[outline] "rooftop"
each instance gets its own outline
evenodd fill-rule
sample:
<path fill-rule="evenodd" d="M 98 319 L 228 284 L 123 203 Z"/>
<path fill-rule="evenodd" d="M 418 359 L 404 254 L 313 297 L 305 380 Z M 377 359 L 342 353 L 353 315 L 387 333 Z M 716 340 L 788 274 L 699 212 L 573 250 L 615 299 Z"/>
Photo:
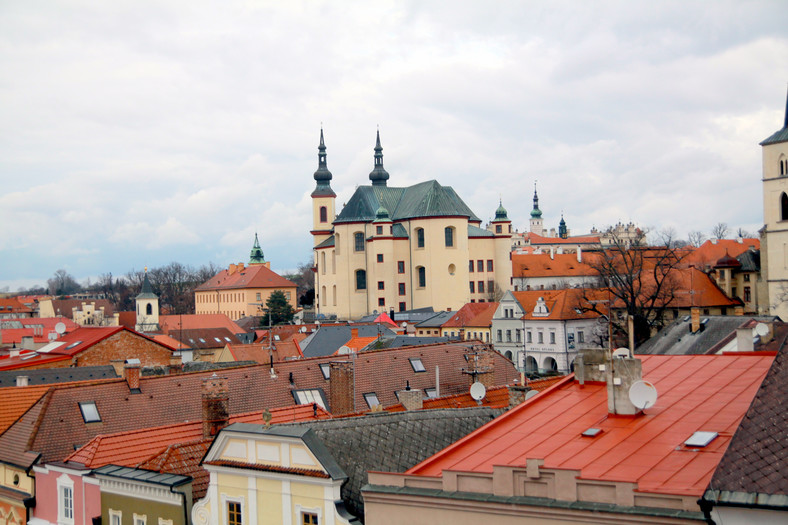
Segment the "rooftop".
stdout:
<path fill-rule="evenodd" d="M 232 265 L 229 269 L 223 270 L 207 281 L 196 288 L 195 292 L 214 290 L 227 290 L 273 288 L 281 289 L 286 288 L 296 288 L 296 284 L 281 276 L 276 273 L 263 264 L 251 264 L 236 270 L 236 265 Z"/>

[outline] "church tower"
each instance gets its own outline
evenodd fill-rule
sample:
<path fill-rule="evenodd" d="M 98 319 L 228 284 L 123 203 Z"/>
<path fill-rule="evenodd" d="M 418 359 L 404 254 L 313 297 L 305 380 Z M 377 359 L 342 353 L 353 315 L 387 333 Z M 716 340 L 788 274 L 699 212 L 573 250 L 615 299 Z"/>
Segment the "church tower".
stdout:
<path fill-rule="evenodd" d="M 539 208 L 538 201 L 538 196 L 536 188 L 536 181 L 534 185 L 533 208 L 530 214 L 531 215 L 530 224 L 530 232 L 540 236 L 544 235 L 542 212 Z"/>
<path fill-rule="evenodd" d="M 332 175 L 327 167 L 326 152 L 322 127 L 321 126 L 318 159 L 319 163 L 318 168 L 313 176 L 316 183 L 315 189 L 311 194 L 313 205 L 313 227 L 311 233 L 313 236 L 313 245 L 317 246 L 331 236 L 332 232 L 332 224 L 335 217 L 335 203 L 336 195 L 330 186 Z"/>
<path fill-rule="evenodd" d="M 135 330 L 142 333 L 149 332 L 154 332 L 159 330 L 159 301 L 158 296 L 154 294 L 149 281 L 146 267 L 141 293 L 136 296 L 136 321 Z"/>
<path fill-rule="evenodd" d="M 765 278 L 768 288 L 769 315 L 777 315 L 784 319 L 788 319 L 788 226 L 788 151 L 788 99 L 787 97 L 783 127 L 761 142 L 762 149 L 764 229 L 761 256 L 763 262 L 765 254 Z"/>
<path fill-rule="evenodd" d="M 382 148 L 380 139 L 379 129 L 377 132 L 374 160 L 374 167 L 369 176 L 373 186 L 386 186 L 389 175 L 383 166 L 383 159 Z"/>

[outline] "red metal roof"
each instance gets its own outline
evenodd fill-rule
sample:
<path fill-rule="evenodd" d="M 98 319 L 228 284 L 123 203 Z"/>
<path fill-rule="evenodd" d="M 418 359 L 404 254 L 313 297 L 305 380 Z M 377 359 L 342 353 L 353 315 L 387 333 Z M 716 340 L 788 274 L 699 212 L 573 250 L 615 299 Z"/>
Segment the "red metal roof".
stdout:
<path fill-rule="evenodd" d="M 71 320 L 63 317 L 54 317 L 52 318 L 21 318 L 4 320 L 0 321 L 0 326 L 6 325 L 12 322 L 21 324 L 24 328 L 4 328 L 0 329 L 2 336 L 2 345 L 9 345 L 21 343 L 22 337 L 32 336 L 35 343 L 45 343 L 49 341 L 48 337 L 50 332 L 55 332 L 55 326 L 62 321 L 66 327 L 66 333 L 70 332 L 80 327 Z"/>
<path fill-rule="evenodd" d="M 161 315 L 159 318 L 159 324 L 161 329 L 161 333 L 167 334 L 171 331 L 178 330 L 187 330 L 213 328 L 226 328 L 233 334 L 243 333 L 246 332 L 227 316 L 224 314 L 183 314 L 181 315 Z"/>
<path fill-rule="evenodd" d="M 411 475 L 440 476 L 444 470 L 492 473 L 493 465 L 525 466 L 527 459 L 544 459 L 543 468 L 578 470 L 581 478 L 638 483 L 638 491 L 693 496 L 702 495 L 714 471 L 769 368 L 773 358 L 768 356 L 642 356 L 643 377 L 655 385 L 659 393 L 657 405 L 634 417 L 608 415 L 606 386 L 602 383 L 588 383 L 581 385 L 570 376 L 408 471 Z M 720 434 L 707 447 L 690 449 L 682 444 L 696 431 L 712 431 Z M 584 437 L 580 434 L 591 427 L 602 429 L 602 433 L 594 438 Z"/>

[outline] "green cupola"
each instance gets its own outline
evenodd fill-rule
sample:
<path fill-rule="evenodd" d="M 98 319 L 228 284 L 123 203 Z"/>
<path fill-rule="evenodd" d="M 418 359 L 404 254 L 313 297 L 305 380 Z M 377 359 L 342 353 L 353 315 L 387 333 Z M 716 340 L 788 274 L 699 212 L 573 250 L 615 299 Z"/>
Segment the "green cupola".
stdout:
<path fill-rule="evenodd" d="M 499 207 L 496 209 L 494 222 L 509 221 L 506 209 L 502 205 L 502 201 L 499 200 Z"/>
<path fill-rule="evenodd" d="M 255 237 L 253 247 L 251 250 L 250 255 L 249 264 L 261 264 L 265 262 L 264 254 L 260 246 L 258 239 L 257 233 L 255 233 Z"/>
<path fill-rule="evenodd" d="M 542 213 L 539 208 L 538 201 L 539 201 L 537 192 L 536 187 L 536 183 L 534 183 L 533 209 L 530 214 L 532 218 L 542 218 Z"/>
<path fill-rule="evenodd" d="M 380 135 L 378 129 L 377 134 L 374 158 L 374 167 L 369 176 L 373 186 L 386 186 L 389 175 L 383 167 L 383 159 L 382 148 L 380 140 Z"/>

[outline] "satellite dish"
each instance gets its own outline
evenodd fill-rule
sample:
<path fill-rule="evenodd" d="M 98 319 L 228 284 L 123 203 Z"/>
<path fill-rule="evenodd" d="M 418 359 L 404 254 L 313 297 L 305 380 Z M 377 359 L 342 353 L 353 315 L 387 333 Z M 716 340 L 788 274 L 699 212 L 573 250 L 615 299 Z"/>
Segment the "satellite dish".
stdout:
<path fill-rule="evenodd" d="M 473 399 L 477 401 L 481 400 L 485 397 L 486 393 L 486 387 L 481 383 L 477 381 L 472 384 L 470 388 L 470 394 Z"/>
<path fill-rule="evenodd" d="M 530 390 L 526 393 L 525 398 L 525 400 L 527 400 L 537 395 L 539 391 L 535 390 Z"/>
<path fill-rule="evenodd" d="M 657 399 L 657 391 L 654 385 L 650 382 L 641 380 L 633 383 L 629 390 L 629 400 L 634 406 L 640 410 L 642 410 L 653 407 Z"/>
<path fill-rule="evenodd" d="M 612 356 L 615 358 L 628 358 L 630 357 L 630 353 L 629 349 L 625 347 L 621 347 L 614 350 Z"/>
<path fill-rule="evenodd" d="M 55 326 L 55 330 L 59 335 L 63 335 L 66 331 L 66 325 L 62 322 L 58 322 Z"/>
<path fill-rule="evenodd" d="M 353 353 L 349 346 L 343 345 L 338 349 L 337 354 L 340 355 L 347 355 Z"/>
<path fill-rule="evenodd" d="M 755 327 L 755 332 L 757 335 L 762 337 L 768 334 L 769 330 L 768 326 L 766 324 L 762 323 L 757 323 Z"/>

